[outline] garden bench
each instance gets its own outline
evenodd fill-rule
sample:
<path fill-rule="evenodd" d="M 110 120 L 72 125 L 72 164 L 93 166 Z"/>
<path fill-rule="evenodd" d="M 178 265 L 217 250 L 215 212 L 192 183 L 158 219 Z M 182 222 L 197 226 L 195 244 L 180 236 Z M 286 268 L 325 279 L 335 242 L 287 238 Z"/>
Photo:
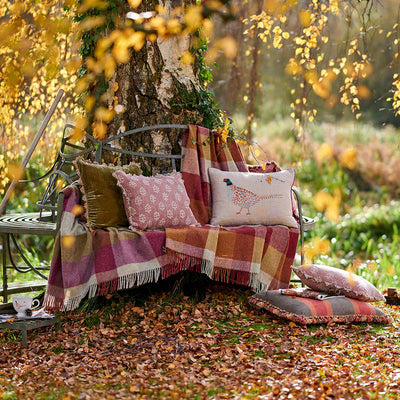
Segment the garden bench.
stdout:
<path fill-rule="evenodd" d="M 37 202 L 38 212 L 5 214 L 0 217 L 0 233 L 2 237 L 2 284 L 0 284 L 0 294 L 5 304 L 12 294 L 41 290 L 46 288 L 49 266 L 40 264 L 40 260 L 31 261 L 27 255 L 29 249 L 24 248 L 23 235 L 33 235 L 55 237 L 60 227 L 63 198 L 60 188 L 73 183 L 78 177 L 73 163 L 76 158 L 92 152 L 96 154 L 94 158 L 96 162 L 101 162 L 104 152 L 109 151 L 148 158 L 170 159 L 172 168 L 176 171 L 177 161 L 181 160 L 183 155 L 154 154 L 129 151 L 115 147 L 111 148 L 110 143 L 128 135 L 160 128 L 156 126 L 137 129 L 117 135 L 103 141 L 99 141 L 92 136 L 86 135 L 88 146 L 84 147 L 72 140 L 72 131 L 74 127 L 72 124 L 66 124 L 61 141 L 59 153 L 52 167 L 41 177 L 30 180 L 19 180 L 19 183 L 39 182 L 47 178 L 47 183 L 42 198 Z M 8 282 L 8 273 L 11 269 L 22 274 L 33 272 L 39 279 L 21 282 Z M 53 110 L 62 96 L 58 96 L 45 119 L 46 126 Z M 44 130 L 43 128 L 41 132 L 37 137 L 36 144 L 27 152 L 32 154 L 35 146 Z M 170 128 L 186 129 L 187 125 L 171 125 Z M 25 162 L 26 167 L 29 158 Z"/>
<path fill-rule="evenodd" d="M 47 275 L 49 267 L 38 260 L 32 262 L 28 256 L 29 250 L 25 246 L 23 238 L 31 235 L 55 237 L 59 229 L 63 195 L 58 190 L 65 184 L 71 184 L 78 178 L 72 161 L 79 155 L 86 154 L 87 150 L 70 142 L 70 137 L 66 136 L 64 131 L 58 155 L 53 165 L 43 176 L 32 180 L 20 180 L 19 183 L 39 182 L 47 178 L 47 183 L 42 198 L 35 204 L 40 210 L 36 212 L 3 214 L 0 218 L 0 233 L 2 237 L 2 283 L 0 287 L 0 294 L 5 304 L 11 294 L 42 290 L 47 286 Z M 14 270 L 21 274 L 34 273 L 39 279 L 22 282 L 8 282 L 8 270 Z M 65 182 L 60 185 L 60 180 Z"/>
<path fill-rule="evenodd" d="M 45 288 L 47 284 L 47 266 L 41 266 L 38 259 L 33 264 L 24 254 L 24 250 L 19 239 L 20 235 L 41 235 L 55 237 L 60 227 L 63 201 L 63 195 L 59 189 L 66 185 L 70 185 L 75 181 L 77 176 L 73 163 L 76 158 L 85 154 L 94 153 L 94 161 L 101 163 L 108 152 L 124 154 L 128 157 L 146 159 L 153 158 L 169 160 L 171 164 L 171 171 L 178 170 L 177 166 L 183 158 L 183 154 L 157 154 L 132 151 L 121 148 L 119 144 L 120 139 L 132 135 L 156 131 L 164 129 L 186 130 L 189 126 L 183 125 L 168 124 L 139 128 L 117 134 L 101 141 L 88 134 L 85 137 L 86 145 L 73 143 L 71 133 L 73 126 L 67 123 L 62 137 L 59 154 L 52 168 L 42 178 L 48 178 L 48 183 L 42 199 L 37 203 L 40 211 L 35 213 L 13 214 L 0 216 L 0 232 L 2 236 L 3 255 L 2 260 L 2 285 L 0 289 L 0 294 L 3 298 L 3 302 L 7 302 L 10 294 L 36 290 Z M 299 222 L 300 228 L 301 256 L 303 261 L 303 253 L 304 231 L 312 228 L 314 221 L 310 218 L 302 216 L 300 196 L 297 191 L 293 189 L 296 200 L 300 218 Z M 12 269 L 22 273 L 33 272 L 41 279 L 29 282 L 19 283 L 8 283 L 7 272 Z M 17 252 L 23 264 L 18 264 L 14 256 Z M 65 182 L 60 185 L 60 179 Z"/>

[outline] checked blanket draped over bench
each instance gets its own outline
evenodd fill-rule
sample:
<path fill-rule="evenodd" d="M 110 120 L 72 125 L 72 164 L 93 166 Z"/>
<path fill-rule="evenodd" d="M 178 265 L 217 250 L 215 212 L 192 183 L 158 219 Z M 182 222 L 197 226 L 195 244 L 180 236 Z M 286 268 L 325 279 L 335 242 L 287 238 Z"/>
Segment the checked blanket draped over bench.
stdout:
<path fill-rule="evenodd" d="M 65 196 L 60 230 L 56 238 L 44 305 L 48 308 L 66 311 L 75 309 L 85 296 L 92 297 L 164 279 L 184 269 L 189 269 L 207 274 L 213 280 L 244 285 L 257 292 L 268 289 L 284 288 L 288 286 L 298 241 L 299 229 L 282 226 L 267 226 L 259 225 L 232 227 L 209 226 L 211 211 L 211 189 L 207 168 L 212 167 L 227 171 L 249 171 L 237 144 L 232 140 L 223 141 L 220 135 L 200 127 L 190 126 L 183 138 L 182 149 L 185 153 L 182 168 L 182 175 L 191 203 L 192 210 L 202 227 L 168 228 L 164 231 L 135 231 L 111 227 L 90 231 L 75 213 L 75 207 L 80 201 L 79 189 L 71 185 L 64 190 Z"/>

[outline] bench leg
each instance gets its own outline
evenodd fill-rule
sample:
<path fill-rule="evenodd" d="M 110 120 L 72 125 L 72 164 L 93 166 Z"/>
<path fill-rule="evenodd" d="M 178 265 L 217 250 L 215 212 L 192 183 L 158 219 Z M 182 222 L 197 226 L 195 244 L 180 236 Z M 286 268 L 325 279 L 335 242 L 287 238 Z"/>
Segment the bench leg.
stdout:
<path fill-rule="evenodd" d="M 25 326 L 23 327 L 21 327 L 21 336 L 22 346 L 26 348 L 28 344 L 27 333 L 27 327 Z"/>
<path fill-rule="evenodd" d="M 8 287 L 7 266 L 7 252 L 9 247 L 8 244 L 9 239 L 8 234 L 4 233 L 2 235 L 2 271 L 3 275 L 2 279 L 3 283 L 3 303 L 7 303 L 8 299 Z"/>

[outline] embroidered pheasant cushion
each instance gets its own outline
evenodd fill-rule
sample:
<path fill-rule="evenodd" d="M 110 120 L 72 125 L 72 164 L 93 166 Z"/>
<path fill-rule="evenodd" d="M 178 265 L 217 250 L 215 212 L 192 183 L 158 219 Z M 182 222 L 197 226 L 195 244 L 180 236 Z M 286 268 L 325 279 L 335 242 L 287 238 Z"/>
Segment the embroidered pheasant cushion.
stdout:
<path fill-rule="evenodd" d="M 211 184 L 212 198 L 212 212 L 211 225 L 224 225 L 228 226 L 245 225 L 284 225 L 290 227 L 298 227 L 297 222 L 293 216 L 292 207 L 291 188 L 294 182 L 295 174 L 295 170 L 291 169 L 270 173 L 261 174 L 248 172 L 229 172 L 223 171 L 213 168 L 208 169 Z"/>

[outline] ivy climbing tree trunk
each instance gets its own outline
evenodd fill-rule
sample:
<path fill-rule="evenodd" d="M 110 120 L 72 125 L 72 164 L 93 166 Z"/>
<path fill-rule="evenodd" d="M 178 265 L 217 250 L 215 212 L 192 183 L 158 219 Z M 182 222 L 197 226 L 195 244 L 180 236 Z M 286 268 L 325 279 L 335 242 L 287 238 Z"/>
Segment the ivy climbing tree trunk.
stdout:
<path fill-rule="evenodd" d="M 171 123 L 176 124 L 192 124 L 205 125 L 205 112 L 209 112 L 203 105 L 205 97 L 209 96 L 199 79 L 199 63 L 185 64 L 181 62 L 181 56 L 192 48 L 192 38 L 187 35 L 172 37 L 166 40 L 158 39 L 154 41 L 147 40 L 141 50 L 137 51 L 131 50 L 131 57 L 127 63 L 118 65 L 115 73 L 109 82 L 105 82 L 107 90 L 102 96 L 102 100 L 106 102 L 106 107 L 116 109 L 117 113 L 112 121 L 108 124 L 107 135 L 140 127 L 152 125 Z M 168 153 L 178 153 L 180 149 L 181 132 L 175 131 L 160 131 L 140 135 L 136 138 L 123 139 L 121 146 L 136 151 Z M 168 0 L 159 3 L 169 13 L 178 6 L 186 7 L 194 2 L 186 0 Z M 141 12 L 154 10 L 155 2 L 151 0 L 144 0 L 139 8 Z M 120 17 L 124 18 L 129 10 L 121 7 L 119 11 Z M 99 87 L 94 86 L 92 92 L 99 91 Z M 151 173 L 154 166 L 149 166 Z"/>

